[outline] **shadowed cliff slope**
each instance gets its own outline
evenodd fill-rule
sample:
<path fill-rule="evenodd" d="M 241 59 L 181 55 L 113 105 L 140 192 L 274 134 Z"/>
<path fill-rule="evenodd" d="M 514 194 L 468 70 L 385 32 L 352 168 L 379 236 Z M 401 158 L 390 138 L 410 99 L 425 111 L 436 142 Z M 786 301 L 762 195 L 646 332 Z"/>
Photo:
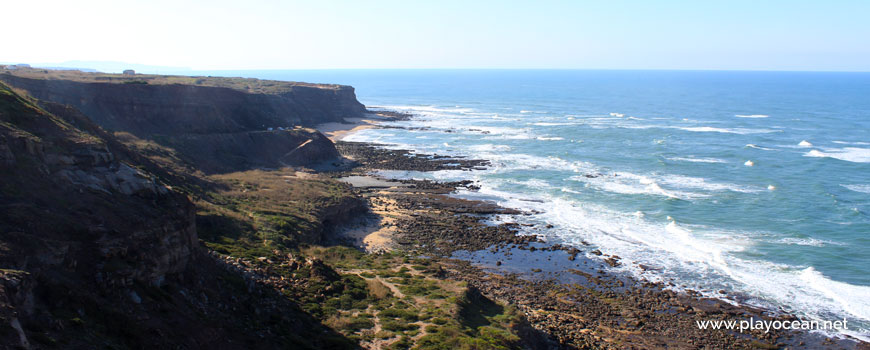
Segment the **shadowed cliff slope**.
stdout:
<path fill-rule="evenodd" d="M 0 82 L 0 259 L 0 348 L 261 348 L 324 348 L 353 346 L 346 339 L 330 331 L 286 298 L 245 281 L 203 251 L 197 239 L 194 206 L 186 196 L 169 187 L 163 178 L 172 179 L 171 175 L 135 153 L 85 119 L 63 119 L 15 93 Z M 66 107 L 50 105 L 61 112 Z"/>
<path fill-rule="evenodd" d="M 0 80 L 38 99 L 74 107 L 109 132 L 124 132 L 144 140 L 149 140 L 178 152 L 181 159 L 207 173 L 222 173 L 259 168 L 271 168 L 328 163 L 337 159 L 338 154 L 333 145 L 317 131 L 295 126 L 308 126 L 362 116 L 366 108 L 357 101 L 352 87 L 264 81 L 252 79 L 171 77 L 159 76 L 126 76 L 86 73 L 56 76 L 54 71 L 26 70 L 0 71 Z"/>

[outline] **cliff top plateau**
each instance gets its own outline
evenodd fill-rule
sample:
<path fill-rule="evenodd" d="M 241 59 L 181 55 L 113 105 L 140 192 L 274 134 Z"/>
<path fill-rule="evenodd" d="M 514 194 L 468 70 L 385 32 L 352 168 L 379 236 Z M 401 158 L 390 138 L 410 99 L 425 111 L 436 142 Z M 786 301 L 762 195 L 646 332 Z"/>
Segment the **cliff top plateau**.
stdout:
<path fill-rule="evenodd" d="M 252 93 L 279 94 L 293 91 L 294 88 L 314 88 L 330 90 L 353 89 L 349 86 L 334 84 L 315 84 L 311 83 L 267 80 L 252 78 L 228 77 L 196 76 L 165 75 L 149 74 L 119 74 L 95 72 L 85 72 L 78 70 L 63 70 L 5 66 L 0 64 L 0 74 L 10 74 L 21 77 L 35 79 L 65 80 L 86 83 L 142 84 L 159 85 L 168 85 L 175 84 L 229 88 L 244 92 Z"/>

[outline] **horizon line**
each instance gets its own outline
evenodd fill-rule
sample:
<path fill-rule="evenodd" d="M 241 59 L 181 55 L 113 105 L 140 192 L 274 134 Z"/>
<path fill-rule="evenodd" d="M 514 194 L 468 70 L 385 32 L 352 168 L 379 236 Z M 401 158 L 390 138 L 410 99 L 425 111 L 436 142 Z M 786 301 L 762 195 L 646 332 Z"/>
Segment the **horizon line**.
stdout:
<path fill-rule="evenodd" d="M 801 70 L 779 69 L 709 69 L 687 68 L 478 68 L 474 67 L 456 68 L 438 67 L 440 68 L 287 68 L 227 69 L 189 69 L 186 71 L 213 71 L 217 72 L 226 71 L 323 71 L 346 70 L 405 70 L 409 71 L 416 70 L 420 71 L 425 70 L 491 70 L 495 71 L 499 70 L 506 71 L 535 70 L 546 71 L 686 71 L 709 72 L 713 71 L 724 72 L 805 72 L 810 73 L 814 72 L 823 73 L 870 73 L 870 70 Z"/>
<path fill-rule="evenodd" d="M 187 72 L 218 72 L 241 71 L 349 71 L 354 70 L 361 71 L 365 70 L 372 71 L 429 71 L 468 70 L 514 71 L 531 71 L 659 71 L 712 72 L 779 72 L 832 73 L 870 73 L 870 70 L 848 70 L 826 69 L 817 70 L 807 69 L 772 69 L 768 68 L 754 69 L 736 68 L 732 69 L 722 68 L 581 68 L 577 67 L 569 68 L 559 67 L 555 68 L 535 67 L 458 67 L 376 68 L 355 67 L 351 68 L 212 68 L 202 69 L 187 67 L 176 67 L 112 61 L 91 61 L 97 63 L 127 64 L 148 71 Z M 30 64 L 32 68 L 55 69 L 59 68 L 80 69 L 92 69 L 102 73 L 99 69 L 86 66 L 65 65 L 61 63 L 40 63 Z M 3 61 L 0 65 L 6 65 L 29 64 L 25 62 L 12 63 Z"/>

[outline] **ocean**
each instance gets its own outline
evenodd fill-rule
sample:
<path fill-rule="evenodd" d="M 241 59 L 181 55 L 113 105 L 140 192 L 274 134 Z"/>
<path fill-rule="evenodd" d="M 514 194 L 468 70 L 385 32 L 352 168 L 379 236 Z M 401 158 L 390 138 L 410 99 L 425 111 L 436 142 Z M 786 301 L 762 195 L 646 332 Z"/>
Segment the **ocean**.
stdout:
<path fill-rule="evenodd" d="M 455 194 L 462 197 L 492 200 L 504 206 L 540 213 L 515 219 L 555 226 L 546 232 L 547 242 L 578 245 L 586 241 L 607 254 L 617 254 L 625 263 L 612 270 L 647 280 L 673 283 L 675 289 L 692 289 L 713 297 L 723 297 L 718 291 L 724 289 L 742 297 L 741 302 L 791 312 L 806 318 L 825 320 L 847 319 L 851 335 L 870 340 L 870 73 L 693 71 L 474 70 L 339 70 L 331 71 L 258 71 L 218 73 L 273 79 L 354 85 L 359 100 L 370 107 L 414 113 L 412 120 L 387 123 L 406 128 L 366 129 L 351 135 L 345 140 L 380 143 L 392 148 L 491 160 L 493 165 L 485 170 L 424 173 L 380 172 L 382 176 L 476 180 L 481 190 Z"/>

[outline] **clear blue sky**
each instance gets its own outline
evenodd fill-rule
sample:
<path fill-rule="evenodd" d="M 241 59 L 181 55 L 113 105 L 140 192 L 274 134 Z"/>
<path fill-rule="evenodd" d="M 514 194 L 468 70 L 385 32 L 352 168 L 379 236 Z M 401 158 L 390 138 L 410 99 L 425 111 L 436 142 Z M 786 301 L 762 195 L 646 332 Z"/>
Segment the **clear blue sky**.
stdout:
<path fill-rule="evenodd" d="M 0 49 L 0 62 L 48 63 L 73 60 L 126 62 L 207 69 L 422 68 L 524 68 L 822 70 L 870 71 L 870 1 L 827 0 L 809 1 L 483 1 L 462 0 L 422 1 L 405 0 L 335 1 L 323 0 L 301 1 L 239 0 L 69 1 L 21 0 L 2 3 L 5 33 Z"/>

